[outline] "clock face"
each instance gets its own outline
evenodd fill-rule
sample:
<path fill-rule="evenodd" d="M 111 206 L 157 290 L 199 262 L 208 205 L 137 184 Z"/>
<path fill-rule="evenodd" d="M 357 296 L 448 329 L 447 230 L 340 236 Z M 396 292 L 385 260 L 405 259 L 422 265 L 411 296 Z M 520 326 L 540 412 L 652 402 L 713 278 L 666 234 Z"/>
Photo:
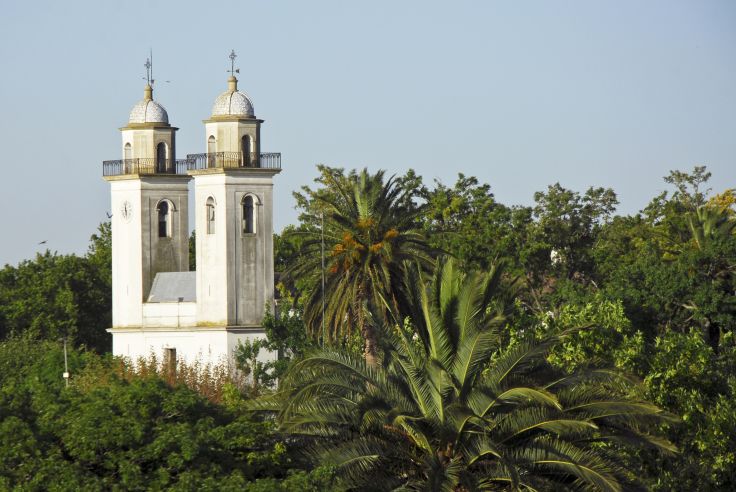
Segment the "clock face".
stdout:
<path fill-rule="evenodd" d="M 122 217 L 126 222 L 130 221 L 132 217 L 132 204 L 127 200 L 126 200 L 122 203 L 121 207 L 120 212 L 121 210 Z"/>

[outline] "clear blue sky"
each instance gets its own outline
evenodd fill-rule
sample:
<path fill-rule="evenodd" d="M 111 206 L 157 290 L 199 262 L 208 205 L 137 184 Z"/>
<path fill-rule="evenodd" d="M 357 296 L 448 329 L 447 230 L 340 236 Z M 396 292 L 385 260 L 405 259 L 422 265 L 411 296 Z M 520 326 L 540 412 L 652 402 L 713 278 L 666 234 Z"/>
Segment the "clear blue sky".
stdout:
<path fill-rule="evenodd" d="M 154 51 L 156 98 L 167 108 L 172 124 L 179 127 L 178 156 L 205 150 L 202 120 L 208 117 L 214 97 L 226 88 L 229 50 L 238 51 L 242 87 L 253 98 L 256 114 L 267 121 L 262 131 L 263 151 L 282 151 L 284 172 L 276 178 L 275 222 L 277 231 L 296 219 L 291 191 L 314 179 L 316 163 L 402 172 L 412 167 L 430 183 L 436 177 L 449 185 L 460 171 L 490 184 L 499 200 L 507 204 L 530 204 L 533 193 L 555 182 L 583 192 L 590 185 L 611 186 L 620 195 L 620 213 L 634 213 L 666 186 L 661 179 L 671 169 L 687 170 L 705 163 L 713 173 L 713 188 L 736 187 L 736 2 L 730 1 L 504 1 L 370 1 L 230 1 L 208 2 L 156 1 L 4 1 L 0 17 L 0 163 L 2 174 L 0 197 L 0 264 L 17 262 L 45 248 L 39 241 L 60 252 L 85 252 L 89 238 L 110 208 L 108 184 L 101 179 L 101 161 L 120 158 L 119 128 L 126 123 L 131 106 L 142 97 L 144 64 L 150 46 Z"/>

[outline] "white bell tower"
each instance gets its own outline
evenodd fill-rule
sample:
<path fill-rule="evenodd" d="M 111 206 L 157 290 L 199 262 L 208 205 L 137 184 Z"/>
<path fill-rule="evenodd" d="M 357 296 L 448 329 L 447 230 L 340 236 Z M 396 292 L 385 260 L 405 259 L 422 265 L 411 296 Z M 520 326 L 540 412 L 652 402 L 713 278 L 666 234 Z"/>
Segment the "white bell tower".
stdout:
<path fill-rule="evenodd" d="M 189 155 L 183 160 L 175 160 L 175 128 L 170 126 L 165 109 L 153 99 L 152 81 L 148 62 L 148 80 L 143 99 L 132 109 L 128 125 L 122 129 L 123 160 L 103 162 L 103 176 L 111 184 L 113 280 L 113 326 L 108 330 L 113 336 L 113 354 L 135 360 L 153 354 L 173 368 L 178 361 L 197 362 L 208 368 L 221 364 L 232 367 L 233 355 L 239 343 L 265 337 L 262 325 L 264 310 L 273 310 L 274 277 L 272 209 L 273 176 L 280 172 L 280 153 L 260 153 L 260 127 L 263 122 L 255 117 L 250 99 L 238 90 L 233 51 L 228 89 L 216 99 L 210 119 L 205 121 L 207 153 Z M 188 272 L 188 182 L 194 179 L 197 272 Z M 275 359 L 276 353 L 264 352 L 258 358 L 264 362 Z"/>
<path fill-rule="evenodd" d="M 273 309 L 274 280 L 273 239 L 273 176 L 280 172 L 280 154 L 264 154 L 260 152 L 260 127 L 263 121 L 255 117 L 252 102 L 245 93 L 238 91 L 233 51 L 231 57 L 231 75 L 228 80 L 228 90 L 219 95 L 214 103 L 210 119 L 204 121 L 207 153 L 188 156 L 196 163 L 190 175 L 194 177 L 195 190 L 196 254 L 197 323 L 201 326 L 224 326 L 234 330 L 259 329 L 265 309 Z"/>
<path fill-rule="evenodd" d="M 149 60 L 146 64 L 148 71 L 148 82 L 144 91 L 144 98 L 132 108 L 127 126 L 121 128 L 123 160 L 103 162 L 103 176 L 111 184 L 112 238 L 113 328 L 138 327 L 143 326 L 143 303 L 147 300 L 155 275 L 160 272 L 180 272 L 188 270 L 188 182 L 191 178 L 186 173 L 186 165 L 175 161 L 175 134 L 178 129 L 169 124 L 167 111 L 154 100 Z"/>

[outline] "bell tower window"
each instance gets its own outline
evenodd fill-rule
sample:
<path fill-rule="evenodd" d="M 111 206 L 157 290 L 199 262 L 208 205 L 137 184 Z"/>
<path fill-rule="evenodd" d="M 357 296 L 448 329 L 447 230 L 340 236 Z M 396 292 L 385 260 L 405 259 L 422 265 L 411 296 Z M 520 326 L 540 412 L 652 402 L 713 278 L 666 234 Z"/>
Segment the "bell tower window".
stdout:
<path fill-rule="evenodd" d="M 172 236 L 172 231 L 171 208 L 168 201 L 164 200 L 159 203 L 157 207 L 158 217 L 158 237 L 163 238 Z"/>
<path fill-rule="evenodd" d="M 210 135 L 208 139 L 207 145 L 208 163 L 208 167 L 212 168 L 216 166 L 215 154 L 216 150 L 216 140 L 214 136 Z"/>
<path fill-rule="evenodd" d="M 166 143 L 160 142 L 156 148 L 156 173 L 165 173 L 167 165 L 166 164 L 168 151 Z"/>
<path fill-rule="evenodd" d="M 255 234 L 255 219 L 254 200 L 252 196 L 248 195 L 243 199 L 242 205 L 243 213 L 243 233 L 248 234 Z"/>
<path fill-rule="evenodd" d="M 252 149 L 251 140 L 249 135 L 244 135 L 241 140 L 241 149 L 243 158 L 242 161 L 242 166 L 249 167 L 253 165 L 254 160 L 252 157 Z"/>
<path fill-rule="evenodd" d="M 132 172 L 132 147 L 129 142 L 124 145 L 123 160 L 123 173 L 128 174 L 126 173 Z"/>
<path fill-rule="evenodd" d="M 206 202 L 206 224 L 207 234 L 215 234 L 215 203 L 213 198 L 209 197 Z"/>

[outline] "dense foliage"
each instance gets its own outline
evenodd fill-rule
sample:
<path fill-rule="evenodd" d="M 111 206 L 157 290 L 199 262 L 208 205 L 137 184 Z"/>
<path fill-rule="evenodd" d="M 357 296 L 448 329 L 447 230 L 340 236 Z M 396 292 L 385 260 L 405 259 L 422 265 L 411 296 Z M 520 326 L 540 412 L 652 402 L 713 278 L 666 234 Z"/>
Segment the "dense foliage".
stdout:
<path fill-rule="evenodd" d="M 218 387 L 216 399 L 197 380 L 186 384 L 149 373 L 122 377 L 118 362 L 99 356 L 110 348 L 110 224 L 102 224 L 85 256 L 46 253 L 0 270 L 0 488 L 26 490 L 189 489 L 304 490 L 343 490 L 374 469 L 373 490 L 401 484 L 467 490 L 486 485 L 504 489 L 488 477 L 504 477 L 511 483 L 567 488 L 574 483 L 600 489 L 639 485 L 655 491 L 736 490 L 736 219 L 734 190 L 709 190 L 710 175 L 703 166 L 664 177 L 671 189 L 658 195 L 638 214 L 617 216 L 614 190 L 593 187 L 581 193 L 555 184 L 536 194 L 532 207 L 498 203 L 489 185 L 461 174 L 455 184 L 426 183 L 411 171 L 395 177 L 322 167 L 315 186 L 295 195 L 301 220 L 275 237 L 275 258 L 281 296 L 278 313 L 264 320 L 269 339 L 240 347 L 235 359 L 250 385 Z M 498 282 L 490 303 L 477 305 L 475 329 L 460 328 L 456 309 L 464 282 L 480 282 L 487 270 Z M 576 401 L 603 397 L 619 402 L 622 418 L 576 413 Z M 452 256 L 455 284 L 427 282 L 428 256 Z M 506 379 L 493 376 L 504 358 L 527 347 L 534 355 Z M 505 441 L 502 433 L 542 415 L 563 421 Z M 252 415 L 253 398 L 280 398 L 277 423 Z M 541 442 L 548 456 L 562 453 L 579 467 L 555 470 L 533 462 Z M 327 332 L 322 332 L 321 249 L 322 216 L 325 226 Z M 467 339 L 482 340 L 470 373 L 457 374 Z M 485 414 L 473 406 L 478 398 L 510 391 L 502 405 Z M 69 341 L 72 384 L 63 386 L 61 339 Z M 264 349 L 279 353 L 279 362 L 262 365 L 255 356 Z M 582 473 L 581 462 L 600 472 L 597 479 Z M 481 453 L 483 439 L 496 444 L 495 452 Z M 352 452 L 357 459 L 353 468 L 340 461 Z M 378 449 L 370 460 L 358 453 Z M 642 410 L 624 418 L 625 408 Z M 574 434 L 576 453 L 567 448 Z M 451 343 L 433 343 L 444 335 Z"/>
<path fill-rule="evenodd" d="M 101 352 L 110 350 L 111 338 L 105 331 L 111 324 L 111 262 L 110 223 L 102 223 L 97 234 L 92 236 L 88 254 L 83 257 L 72 255 L 61 255 L 47 251 L 37 255 L 35 259 L 23 261 L 16 267 L 6 265 L 0 272 L 0 339 L 19 334 L 36 338 L 56 340 L 62 338 L 93 348 Z"/>
<path fill-rule="evenodd" d="M 425 208 L 420 222 L 431 247 L 454 255 L 466 270 L 486 269 L 500 260 L 508 264 L 507 272 L 525 279 L 508 320 L 507 333 L 512 344 L 533 334 L 540 339 L 569 329 L 586 327 L 553 347 L 546 360 L 563 371 L 573 372 L 592 364 L 617 368 L 643 381 L 637 396 L 652 402 L 681 419 L 680 424 L 662 423 L 662 431 L 681 451 L 673 456 L 640 450 L 628 457 L 629 466 L 652 490 L 731 490 L 736 488 L 736 444 L 734 436 L 736 390 L 736 235 L 735 198 L 733 189 L 714 194 L 707 187 L 710 175 L 702 166 L 689 173 L 676 170 L 664 179 L 674 189 L 655 196 L 644 210 L 631 216 L 615 215 L 616 195 L 611 189 L 592 188 L 582 194 L 556 184 L 535 195 L 535 206 L 507 206 L 496 201 L 490 187 L 462 174 L 454 186 L 427 186 L 411 172 L 398 178 L 416 204 Z M 298 294 L 310 290 L 310 285 L 288 285 Z M 294 242 L 290 244 L 291 257 L 300 262 Z M 297 204 L 307 211 L 311 204 L 304 199 Z M 316 226 L 305 221 L 295 229 Z M 401 315 L 410 315 L 403 305 Z"/>
<path fill-rule="evenodd" d="M 664 415 L 658 407 L 631 396 L 637 386 L 612 370 L 583 368 L 568 373 L 556 368 L 545 359 L 551 347 L 570 334 L 564 332 L 538 340 L 531 337 L 510 345 L 504 334 L 506 309 L 500 272 L 461 274 L 451 261 L 439 266 L 431 283 L 418 296 L 420 318 L 396 327 L 387 339 L 383 366 L 374 369 L 363 360 L 337 350 L 318 351 L 293 364 L 276 395 L 265 402 L 278 411 L 280 424 L 292 434 L 309 437 L 316 461 L 336 466 L 344 485 L 362 490 L 595 490 L 620 491 L 638 481 L 622 462 L 621 445 L 675 449 L 665 440 L 649 434 Z"/>
<path fill-rule="evenodd" d="M 68 359 L 73 378 L 71 386 L 65 387 L 61 374 L 64 368 L 64 356 L 60 344 L 14 338 L 0 344 L 0 490 L 37 490 L 243 490 L 250 491 L 283 490 L 331 490 L 332 473 L 327 468 L 309 472 L 297 468 L 292 453 L 274 431 L 271 423 L 255 419 L 222 405 L 216 405 L 184 386 L 171 386 L 155 375 L 121 378 L 115 368 L 116 362 L 83 350 L 69 350 Z"/>

